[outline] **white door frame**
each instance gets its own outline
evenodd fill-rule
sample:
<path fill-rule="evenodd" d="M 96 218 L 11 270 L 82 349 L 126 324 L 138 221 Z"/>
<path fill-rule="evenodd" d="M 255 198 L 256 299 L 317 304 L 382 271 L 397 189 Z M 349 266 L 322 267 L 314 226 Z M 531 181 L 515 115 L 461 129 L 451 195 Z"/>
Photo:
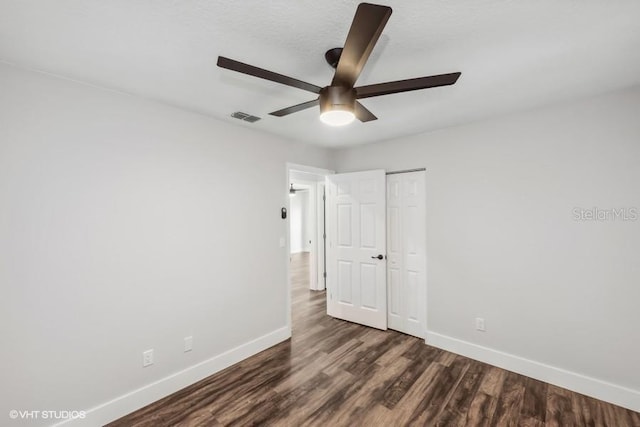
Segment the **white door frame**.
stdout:
<path fill-rule="evenodd" d="M 325 182 L 316 182 L 316 218 L 317 220 L 315 233 L 318 253 L 317 259 L 315 284 L 316 282 L 316 290 L 326 290 L 326 232 L 325 228 L 326 224 L 326 211 Z"/>
<path fill-rule="evenodd" d="M 292 288 L 290 272 L 290 250 L 291 244 L 290 227 L 289 223 L 290 217 L 290 201 L 289 192 L 290 172 L 295 171 L 308 173 L 320 176 L 334 175 L 335 171 L 327 169 L 304 165 L 287 162 L 286 165 L 286 181 L 283 187 L 285 194 L 285 205 L 287 212 L 286 227 L 286 242 L 285 247 L 286 251 L 285 262 L 285 268 L 287 280 L 286 299 L 286 314 L 288 334 L 291 337 L 292 323 L 292 303 L 291 296 Z"/>

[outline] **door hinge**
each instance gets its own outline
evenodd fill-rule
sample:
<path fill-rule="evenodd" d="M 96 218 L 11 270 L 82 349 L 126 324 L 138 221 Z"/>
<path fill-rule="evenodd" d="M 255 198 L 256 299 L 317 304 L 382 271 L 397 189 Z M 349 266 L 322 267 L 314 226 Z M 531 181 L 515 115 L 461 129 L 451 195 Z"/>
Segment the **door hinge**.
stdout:
<path fill-rule="evenodd" d="M 323 274 L 324 279 L 325 278 L 327 277 L 327 273 L 325 271 Z"/>

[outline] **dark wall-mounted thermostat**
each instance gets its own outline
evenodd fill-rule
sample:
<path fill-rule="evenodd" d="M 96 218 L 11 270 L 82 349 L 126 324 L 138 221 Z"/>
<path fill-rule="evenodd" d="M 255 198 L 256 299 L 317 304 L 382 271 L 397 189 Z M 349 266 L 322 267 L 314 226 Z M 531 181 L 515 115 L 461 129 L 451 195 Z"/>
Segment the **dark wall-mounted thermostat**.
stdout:
<path fill-rule="evenodd" d="M 286 219 L 287 217 L 287 209 L 284 207 L 282 207 L 281 212 L 281 217 L 282 219 Z"/>

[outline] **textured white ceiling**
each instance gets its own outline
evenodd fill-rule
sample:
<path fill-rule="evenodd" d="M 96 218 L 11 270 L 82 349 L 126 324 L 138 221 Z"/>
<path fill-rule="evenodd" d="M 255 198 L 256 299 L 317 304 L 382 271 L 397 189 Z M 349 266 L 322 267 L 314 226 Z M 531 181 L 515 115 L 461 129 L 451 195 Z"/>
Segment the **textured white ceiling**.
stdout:
<path fill-rule="evenodd" d="M 358 1 L 209 0 L 0 0 L 0 60 L 149 98 L 295 140 L 327 146 L 343 146 L 393 138 L 640 84 L 640 1 L 537 0 L 533 1 L 477 0 L 426 0 L 383 1 L 395 10 L 357 85 L 459 71 L 463 73 L 457 84 L 453 86 L 366 99 L 361 102 L 380 119 L 364 124 L 357 122 L 345 128 L 329 128 L 319 122 L 316 108 L 281 118 L 269 116 L 269 112 L 314 98 L 313 94 L 220 69 L 215 65 L 218 54 L 319 85 L 329 85 L 333 71 L 323 60 L 325 50 L 343 45 Z M 255 124 L 243 123 L 228 116 L 237 109 L 264 118 Z"/>

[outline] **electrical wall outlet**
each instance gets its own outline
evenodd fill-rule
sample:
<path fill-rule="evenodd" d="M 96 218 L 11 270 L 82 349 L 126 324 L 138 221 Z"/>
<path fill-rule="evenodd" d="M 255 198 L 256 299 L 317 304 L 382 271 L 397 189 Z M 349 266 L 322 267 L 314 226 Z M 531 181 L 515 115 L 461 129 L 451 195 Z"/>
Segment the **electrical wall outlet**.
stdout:
<path fill-rule="evenodd" d="M 475 319 L 476 330 L 484 332 L 486 331 L 485 326 L 485 322 L 484 318 L 481 318 L 479 317 Z"/>
<path fill-rule="evenodd" d="M 143 352 L 143 367 L 151 366 L 154 362 L 154 349 L 150 349 Z"/>
<path fill-rule="evenodd" d="M 193 348 L 193 338 L 192 336 L 188 336 L 184 338 L 184 352 L 188 352 L 192 350 Z"/>

